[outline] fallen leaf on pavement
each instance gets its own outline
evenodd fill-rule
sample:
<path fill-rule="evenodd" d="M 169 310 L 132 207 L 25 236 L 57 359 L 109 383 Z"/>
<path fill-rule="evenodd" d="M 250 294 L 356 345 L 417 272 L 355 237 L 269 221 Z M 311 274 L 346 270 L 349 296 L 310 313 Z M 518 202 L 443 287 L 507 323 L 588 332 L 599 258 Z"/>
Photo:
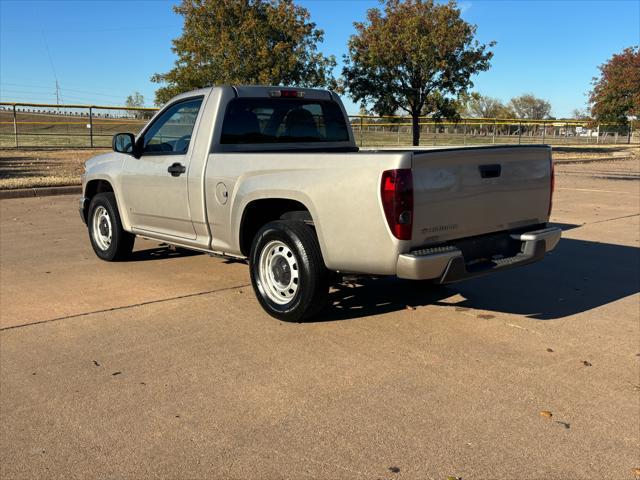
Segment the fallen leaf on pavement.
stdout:
<path fill-rule="evenodd" d="M 554 352 L 555 351 L 551 348 L 547 348 L 546 351 L 550 353 Z"/>
<path fill-rule="evenodd" d="M 551 418 L 553 416 L 552 412 L 544 410 L 539 412 L 540 416 L 542 416 L 546 418 Z"/>
<path fill-rule="evenodd" d="M 590 361 L 583 360 L 582 362 L 584 366 L 588 367 L 592 366 L 592 363 L 588 362 Z"/>

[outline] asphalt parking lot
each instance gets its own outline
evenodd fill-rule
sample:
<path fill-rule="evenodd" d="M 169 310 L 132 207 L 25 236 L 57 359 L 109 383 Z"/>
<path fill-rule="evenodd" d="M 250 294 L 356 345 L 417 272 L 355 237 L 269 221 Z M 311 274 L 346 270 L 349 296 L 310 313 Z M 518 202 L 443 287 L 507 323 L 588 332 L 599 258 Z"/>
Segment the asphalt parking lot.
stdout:
<path fill-rule="evenodd" d="M 73 196 L 0 200 L 0 478 L 17 478 L 406 478 L 633 479 L 640 462 L 640 182 L 558 174 L 553 221 L 565 230 L 560 246 L 541 263 L 446 287 L 429 288 L 391 279 L 365 280 L 340 285 L 332 294 L 333 305 L 321 322 L 286 324 L 265 315 L 252 294 L 246 265 L 179 251 L 138 240 L 133 260 L 116 264 L 101 263 L 93 254 Z"/>

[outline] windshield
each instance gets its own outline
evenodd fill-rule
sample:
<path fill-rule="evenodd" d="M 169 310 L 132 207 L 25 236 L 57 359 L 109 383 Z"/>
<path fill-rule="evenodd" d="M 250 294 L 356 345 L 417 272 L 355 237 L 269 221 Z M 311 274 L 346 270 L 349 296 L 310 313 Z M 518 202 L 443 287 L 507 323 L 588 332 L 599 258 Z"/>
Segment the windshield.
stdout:
<path fill-rule="evenodd" d="M 271 98 L 236 98 L 229 103 L 224 120 L 220 144 L 265 144 L 315 142 L 344 142 L 349 141 L 348 129 L 341 109 L 335 102 L 318 100 Z"/>

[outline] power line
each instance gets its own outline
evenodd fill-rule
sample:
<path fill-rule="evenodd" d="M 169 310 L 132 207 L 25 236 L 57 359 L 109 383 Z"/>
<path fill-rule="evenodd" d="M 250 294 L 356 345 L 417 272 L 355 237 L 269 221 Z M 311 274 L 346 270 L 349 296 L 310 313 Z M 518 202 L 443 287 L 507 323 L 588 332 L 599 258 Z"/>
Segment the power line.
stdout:
<path fill-rule="evenodd" d="M 55 93 L 56 97 L 56 102 L 59 106 L 61 99 L 64 102 L 62 98 L 59 84 L 58 80 L 57 75 L 53 61 L 48 45 L 44 31 L 45 30 L 41 30 L 42 35 L 46 50 L 55 79 L 55 85 L 56 89 Z"/>
<path fill-rule="evenodd" d="M 156 26 L 116 27 L 77 29 L 73 28 L 57 29 L 47 29 L 46 32 L 51 33 L 58 33 L 62 32 L 66 33 L 87 32 L 97 32 L 120 31 L 156 30 L 160 28 L 180 28 L 180 25 L 158 25 Z M 46 30 L 40 29 L 33 29 L 17 27 L 3 27 L 2 31 L 7 32 L 18 32 L 23 33 L 43 32 Z"/>
<path fill-rule="evenodd" d="M 33 80 L 33 77 L 28 77 L 4 74 L 3 72 L 0 72 L 0 78 L 7 78 L 15 80 L 25 81 L 29 81 Z M 69 89 L 66 87 L 81 88 L 85 88 L 85 85 L 70 84 L 65 81 L 65 90 Z M 22 82 L 19 84 L 12 84 L 15 86 L 25 87 L 29 86 Z M 38 85 L 37 88 L 51 88 L 48 86 L 44 86 Z M 110 89 L 110 86 L 105 88 Z M 1 83 L 6 83 L 5 81 Z M 88 93 L 93 93 L 92 91 Z"/>
<path fill-rule="evenodd" d="M 65 87 L 65 91 L 68 92 L 82 93 L 97 96 L 122 99 L 120 98 L 126 97 L 126 95 L 117 95 L 101 93 L 90 91 L 73 89 Z M 42 89 L 49 89 L 49 86 L 33 85 L 28 85 L 11 83 L 7 82 L 0 82 L 0 85 L 5 85 L 9 86 L 25 88 Z"/>

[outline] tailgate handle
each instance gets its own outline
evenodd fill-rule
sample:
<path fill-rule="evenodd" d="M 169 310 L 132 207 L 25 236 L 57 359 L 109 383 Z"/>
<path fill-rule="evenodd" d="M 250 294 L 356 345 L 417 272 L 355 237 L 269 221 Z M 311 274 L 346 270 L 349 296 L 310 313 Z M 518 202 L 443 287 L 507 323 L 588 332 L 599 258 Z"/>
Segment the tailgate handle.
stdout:
<path fill-rule="evenodd" d="M 493 164 L 491 165 L 480 165 L 479 167 L 480 173 L 482 178 L 495 178 L 500 177 L 501 173 L 501 164 Z"/>

